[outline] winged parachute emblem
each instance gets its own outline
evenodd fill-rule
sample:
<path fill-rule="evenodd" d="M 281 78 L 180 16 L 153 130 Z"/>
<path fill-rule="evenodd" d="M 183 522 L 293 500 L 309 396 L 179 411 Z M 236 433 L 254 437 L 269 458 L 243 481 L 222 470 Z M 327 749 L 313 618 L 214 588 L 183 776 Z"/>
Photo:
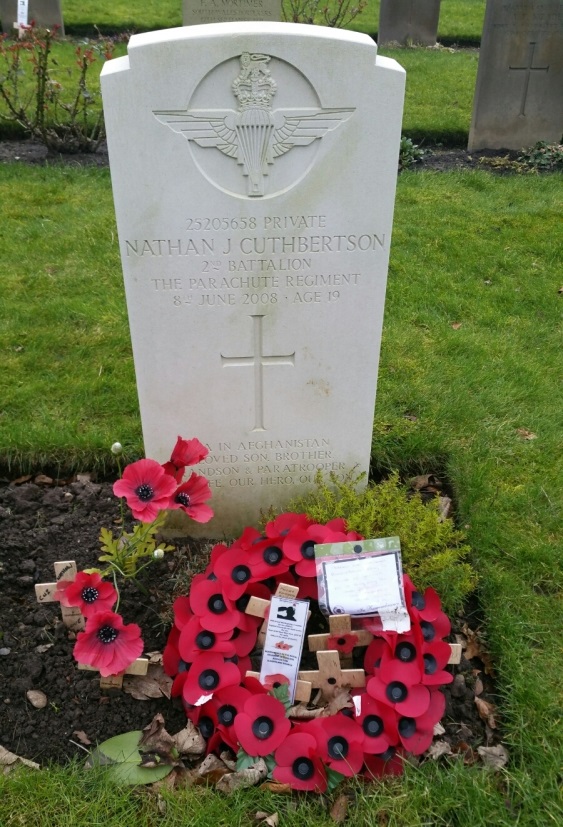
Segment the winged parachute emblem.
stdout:
<path fill-rule="evenodd" d="M 277 85 L 267 65 L 271 59 L 268 55 L 244 52 L 240 57 L 240 72 L 233 82 L 232 91 L 238 102 L 238 110 L 203 110 L 155 111 L 154 116 L 163 124 L 204 148 L 216 148 L 242 166 L 242 174 L 248 178 L 248 197 L 262 197 L 265 192 L 265 178 L 268 174 L 268 168 L 276 159 L 298 146 L 306 146 L 343 124 L 354 112 L 354 108 L 340 109 L 321 108 L 311 109 L 284 109 L 272 110 L 272 99 L 276 93 Z"/>

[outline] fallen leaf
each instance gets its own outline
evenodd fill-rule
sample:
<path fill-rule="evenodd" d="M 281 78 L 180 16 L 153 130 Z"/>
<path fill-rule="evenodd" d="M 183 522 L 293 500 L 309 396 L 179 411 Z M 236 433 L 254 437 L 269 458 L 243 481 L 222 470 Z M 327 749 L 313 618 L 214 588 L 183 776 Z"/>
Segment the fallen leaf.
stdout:
<path fill-rule="evenodd" d="M 434 725 L 433 730 L 433 735 L 435 736 L 439 736 L 444 734 L 446 730 L 440 722 L 439 722 Z"/>
<path fill-rule="evenodd" d="M 268 827 L 278 827 L 279 821 L 279 815 L 277 812 L 270 814 L 260 811 L 255 814 L 254 819 L 255 821 Z"/>
<path fill-rule="evenodd" d="M 478 746 L 477 751 L 485 765 L 494 769 L 501 769 L 506 765 L 509 759 L 509 755 L 505 747 L 500 744 L 490 747 Z"/>
<path fill-rule="evenodd" d="M 42 654 L 49 650 L 54 644 L 52 643 L 45 643 L 47 644 L 42 644 L 35 647 L 35 652 L 39 654 Z"/>
<path fill-rule="evenodd" d="M 523 428 L 519 428 L 516 432 L 520 435 L 519 436 L 526 440 L 533 440 L 537 438 L 537 435 L 527 429 Z"/>
<path fill-rule="evenodd" d="M 441 481 L 433 474 L 423 474 L 410 479 L 408 485 L 410 490 L 417 492 L 424 492 L 436 494 L 442 490 L 443 486 Z"/>
<path fill-rule="evenodd" d="M 174 738 L 166 731 L 164 719 L 159 712 L 146 727 L 142 731 L 138 746 L 142 756 L 142 764 L 144 767 L 151 766 L 159 766 L 165 764 L 172 766 L 178 764 L 178 751 L 176 747 Z"/>
<path fill-rule="evenodd" d="M 288 709 L 287 716 L 292 719 L 311 720 L 323 716 L 324 708 L 317 708 L 319 707 L 310 708 L 304 704 L 299 704 Z"/>
<path fill-rule="evenodd" d="M 11 481 L 12 486 L 13 485 L 20 485 L 29 481 L 32 479 L 32 475 L 23 475 Z"/>
<path fill-rule="evenodd" d="M 224 775 L 215 785 L 215 789 L 221 792 L 230 793 L 236 790 L 248 787 L 254 786 L 267 777 L 268 773 L 268 767 L 263 759 L 259 758 L 254 765 L 241 771 Z"/>
<path fill-rule="evenodd" d="M 434 741 L 425 754 L 430 758 L 436 760 L 441 757 L 445 755 L 453 755 L 452 751 L 451 746 L 447 741 L 443 740 Z"/>
<path fill-rule="evenodd" d="M 352 708 L 353 704 L 352 698 L 348 687 L 342 686 L 341 687 L 337 687 L 332 697 L 325 707 L 320 717 L 330 717 L 336 714 L 343 709 Z"/>
<path fill-rule="evenodd" d="M 274 794 L 288 795 L 292 795 L 292 789 L 291 785 L 278 782 L 271 781 L 267 781 L 260 785 L 260 790 L 265 790 Z"/>
<path fill-rule="evenodd" d="M 82 744 L 87 745 L 91 745 L 92 742 L 84 731 L 80 730 L 81 731 L 74 731 L 73 734 Z"/>
<path fill-rule="evenodd" d="M 480 677 L 476 677 L 474 689 L 475 695 L 478 696 L 482 694 L 484 690 L 484 687 L 482 679 Z"/>
<path fill-rule="evenodd" d="M 492 729 L 496 729 L 496 724 L 494 714 L 496 707 L 492 704 L 479 697 L 475 697 L 474 700 L 480 716 L 488 725 Z"/>
<path fill-rule="evenodd" d="M 37 474 L 34 479 L 34 483 L 37 485 L 41 485 L 52 486 L 54 483 L 54 479 L 43 474 Z"/>
<path fill-rule="evenodd" d="M 206 751 L 206 742 L 199 730 L 189 719 L 185 727 L 173 736 L 174 743 L 178 752 L 182 755 L 194 756 L 201 755 Z"/>
<path fill-rule="evenodd" d="M 0 767 L 3 767 L 4 774 L 7 774 L 21 764 L 34 769 L 39 769 L 40 765 L 28 759 L 19 756 L 11 752 L 0 745 Z"/>
<path fill-rule="evenodd" d="M 237 762 L 231 758 L 231 753 L 226 750 L 220 753 L 220 758 L 229 770 L 236 771 L 237 766 Z M 205 740 L 204 742 L 204 750 L 205 748 Z"/>
<path fill-rule="evenodd" d="M 28 700 L 34 708 L 39 709 L 45 708 L 48 702 L 47 697 L 45 693 L 39 690 L 29 690 L 25 693 Z"/>
<path fill-rule="evenodd" d="M 219 769 L 226 770 L 224 763 L 214 754 L 210 753 L 200 764 L 197 769 L 197 775 L 201 777 Z"/>
<path fill-rule="evenodd" d="M 172 678 L 165 674 L 161 665 L 152 663 L 148 667 L 146 676 L 125 676 L 123 682 L 123 691 L 130 695 L 137 700 L 142 700 L 157 699 L 163 697 L 170 698 L 172 683 Z"/>
<path fill-rule="evenodd" d="M 458 330 L 461 328 L 462 324 L 463 323 L 457 322 L 455 322 L 451 324 L 452 329 L 457 330 Z"/>
<path fill-rule="evenodd" d="M 330 810 L 330 817 L 335 823 L 339 824 L 343 823 L 346 819 L 350 802 L 350 798 L 347 794 L 342 794 L 335 801 Z"/>
<path fill-rule="evenodd" d="M 491 658 L 479 635 L 478 631 L 471 630 L 467 624 L 463 624 L 462 630 L 466 639 L 462 644 L 464 648 L 465 659 L 470 660 L 477 657 L 481 660 L 485 667 L 486 674 L 494 676 L 494 669 Z"/>

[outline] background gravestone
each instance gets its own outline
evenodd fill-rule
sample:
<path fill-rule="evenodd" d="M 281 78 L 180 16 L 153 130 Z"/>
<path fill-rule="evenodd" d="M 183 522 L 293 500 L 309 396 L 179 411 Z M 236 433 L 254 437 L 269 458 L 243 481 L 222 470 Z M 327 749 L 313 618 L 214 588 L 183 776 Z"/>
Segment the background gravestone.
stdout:
<path fill-rule="evenodd" d="M 485 15 L 468 149 L 472 150 L 482 148 L 496 148 L 519 149 L 530 146 L 541 140 L 556 142 L 561 140 L 563 127 L 563 0 L 488 0 Z"/>
<path fill-rule="evenodd" d="M 381 0 L 377 42 L 381 45 L 392 42 L 397 42 L 404 45 L 410 43 L 419 45 L 432 46 L 436 45 L 440 8 L 440 0 Z"/>
<path fill-rule="evenodd" d="M 188 25 L 240 21 L 260 21 L 279 22 L 281 18 L 281 0 L 183 0 L 183 24 Z"/>
<path fill-rule="evenodd" d="M 0 17 L 3 32 L 13 35 L 17 32 L 13 25 L 20 19 L 24 23 L 27 17 L 27 24 L 34 20 L 38 27 L 52 29 L 55 25 L 59 26 L 59 33 L 64 36 L 64 28 L 60 0 L 0 0 Z M 20 18 L 17 17 L 19 9 Z"/>
<path fill-rule="evenodd" d="M 177 436 L 196 436 L 210 447 L 210 456 L 197 469 L 210 480 L 216 517 L 200 531 L 207 536 L 232 536 L 272 504 L 280 506 L 312 487 L 317 470 L 344 475 L 353 465 L 364 471 L 369 465 L 379 353 L 396 181 L 405 74 L 395 61 L 378 56 L 376 44 L 366 35 L 321 27 L 279 23 L 226 23 L 135 35 L 130 40 L 128 57 L 114 59 L 103 66 L 102 85 L 112 180 L 140 404 L 146 456 L 165 461 Z"/>

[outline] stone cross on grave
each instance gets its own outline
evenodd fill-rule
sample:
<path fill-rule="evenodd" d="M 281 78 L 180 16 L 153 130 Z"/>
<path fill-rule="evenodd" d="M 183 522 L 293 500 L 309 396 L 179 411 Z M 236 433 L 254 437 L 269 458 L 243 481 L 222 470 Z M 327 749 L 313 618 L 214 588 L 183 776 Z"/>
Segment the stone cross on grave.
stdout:
<path fill-rule="evenodd" d="M 252 431 L 265 431 L 264 414 L 263 366 L 276 365 L 295 366 L 295 350 L 292 354 L 266 356 L 263 352 L 263 315 L 252 315 L 253 323 L 253 354 L 249 356 L 225 356 L 221 354 L 222 367 L 246 367 L 250 366 L 254 368 L 254 382 L 255 422 Z"/>
<path fill-rule="evenodd" d="M 529 87 L 531 72 L 548 72 L 549 66 L 538 67 L 533 65 L 535 48 L 537 44 L 534 42 L 529 42 L 529 48 L 528 61 L 526 66 L 522 66 L 518 67 L 514 66 L 509 66 L 509 71 L 514 72 L 525 71 L 524 84 L 521 100 L 520 110 L 519 114 L 524 116 Z"/>
<path fill-rule="evenodd" d="M 55 602 L 54 595 L 59 581 L 66 580 L 71 581 L 75 579 L 77 573 L 77 569 L 75 561 L 59 561 L 54 563 L 55 582 L 36 584 L 35 587 L 36 598 L 39 603 L 46 603 Z M 85 625 L 85 619 L 78 607 L 67 607 L 60 605 L 63 624 L 73 631 L 80 631 L 84 629 Z"/>

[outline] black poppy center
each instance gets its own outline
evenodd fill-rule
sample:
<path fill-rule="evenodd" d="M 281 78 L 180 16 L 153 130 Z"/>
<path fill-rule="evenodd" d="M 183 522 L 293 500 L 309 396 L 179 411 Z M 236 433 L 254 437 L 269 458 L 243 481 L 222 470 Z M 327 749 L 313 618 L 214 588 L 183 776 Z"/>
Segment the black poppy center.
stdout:
<path fill-rule="evenodd" d="M 81 595 L 84 602 L 90 604 L 94 603 L 98 599 L 99 591 L 94 587 L 90 586 L 83 589 Z"/>
<path fill-rule="evenodd" d="M 189 507 L 191 502 L 190 497 L 186 492 L 179 492 L 175 497 L 175 501 L 185 507 Z"/>
<path fill-rule="evenodd" d="M 314 559 L 315 554 L 314 551 L 314 547 L 315 545 L 313 541 L 307 539 L 301 546 L 300 552 L 303 558 L 307 560 Z"/>
<path fill-rule="evenodd" d="M 364 718 L 363 725 L 363 730 L 366 735 L 370 737 L 378 737 L 384 731 L 384 725 L 382 720 L 379 716 L 373 715 L 369 715 Z"/>
<path fill-rule="evenodd" d="M 252 731 L 255 737 L 259 740 L 265 740 L 271 736 L 274 730 L 274 724 L 271 718 L 264 716 L 259 716 L 252 724 Z"/>
<path fill-rule="evenodd" d="M 225 705 L 220 707 L 218 711 L 218 719 L 220 724 L 227 727 L 232 726 L 237 711 L 235 707 L 231 705 Z"/>
<path fill-rule="evenodd" d="M 137 487 L 135 493 L 139 500 L 143 502 L 148 502 L 153 498 L 155 493 L 153 488 L 149 483 L 145 483 Z"/>
<path fill-rule="evenodd" d="M 200 718 L 198 724 L 201 734 L 205 739 L 209 739 L 213 735 L 214 729 L 214 723 L 210 717 L 205 716 Z"/>
<path fill-rule="evenodd" d="M 414 645 L 410 643 L 406 642 L 402 642 L 397 646 L 396 651 L 396 655 L 399 660 L 403 662 L 411 662 L 415 659 L 416 655 L 416 649 Z"/>
<path fill-rule="evenodd" d="M 430 675 L 435 674 L 438 668 L 438 664 L 436 658 L 431 654 L 426 654 L 423 656 L 424 662 L 424 670 L 425 674 Z"/>
<path fill-rule="evenodd" d="M 347 643 L 346 638 L 341 637 L 337 639 L 337 642 L 339 646 L 343 646 Z"/>
<path fill-rule="evenodd" d="M 109 644 L 114 642 L 117 638 L 119 634 L 118 630 L 108 625 L 104 625 L 98 630 L 97 635 L 98 639 L 104 644 Z"/>
<path fill-rule="evenodd" d="M 388 761 L 395 756 L 395 749 L 392 747 L 388 747 L 388 749 L 382 753 L 378 755 L 379 758 L 384 761 Z"/>
<path fill-rule="evenodd" d="M 247 607 L 251 597 L 252 596 L 248 594 L 244 594 L 234 602 L 236 607 L 238 611 L 244 612 Z"/>
<path fill-rule="evenodd" d="M 205 630 L 197 634 L 195 641 L 197 647 L 203 650 L 207 650 L 213 647 L 216 639 L 215 634 L 209 631 Z"/>
<path fill-rule="evenodd" d="M 264 550 L 263 554 L 263 558 L 266 564 L 273 566 L 277 565 L 282 559 L 283 555 L 282 551 L 279 547 L 275 546 L 269 546 Z"/>
<path fill-rule="evenodd" d="M 251 571 L 247 566 L 243 565 L 238 565 L 232 569 L 231 576 L 232 580 L 236 583 L 242 584 L 246 582 L 250 579 L 251 575 Z"/>
<path fill-rule="evenodd" d="M 389 701 L 393 703 L 398 703 L 404 701 L 408 694 L 407 687 L 402 682 L 394 681 L 389 683 L 386 689 L 386 695 Z"/>
<path fill-rule="evenodd" d="M 424 610 L 426 605 L 425 600 L 422 594 L 418 591 L 414 591 L 411 598 L 412 604 L 416 609 L 420 611 Z"/>
<path fill-rule="evenodd" d="M 403 717 L 399 720 L 398 727 L 399 734 L 403 737 L 407 738 L 411 737 L 415 734 L 416 730 L 416 722 L 414 718 L 408 717 Z"/>
<path fill-rule="evenodd" d="M 221 614 L 227 611 L 227 607 L 221 594 L 213 594 L 209 599 L 207 604 L 209 609 L 211 613 L 216 614 Z"/>
<path fill-rule="evenodd" d="M 300 780 L 308 780 L 314 775 L 314 767 L 313 763 L 309 758 L 303 757 L 298 757 L 293 763 L 292 768 L 292 772 L 295 777 Z"/>
<path fill-rule="evenodd" d="M 435 636 L 435 629 L 432 623 L 425 621 L 421 621 L 421 628 L 424 640 L 427 642 L 429 642 L 433 640 Z"/>
<path fill-rule="evenodd" d="M 208 669 L 202 671 L 198 679 L 198 683 L 200 688 L 205 691 L 215 690 L 219 684 L 220 678 L 219 674 L 214 669 Z"/>
<path fill-rule="evenodd" d="M 329 756 L 334 759 L 342 759 L 346 757 L 349 751 L 349 745 L 346 739 L 343 736 L 337 735 L 332 737 L 328 740 L 327 747 Z"/>

